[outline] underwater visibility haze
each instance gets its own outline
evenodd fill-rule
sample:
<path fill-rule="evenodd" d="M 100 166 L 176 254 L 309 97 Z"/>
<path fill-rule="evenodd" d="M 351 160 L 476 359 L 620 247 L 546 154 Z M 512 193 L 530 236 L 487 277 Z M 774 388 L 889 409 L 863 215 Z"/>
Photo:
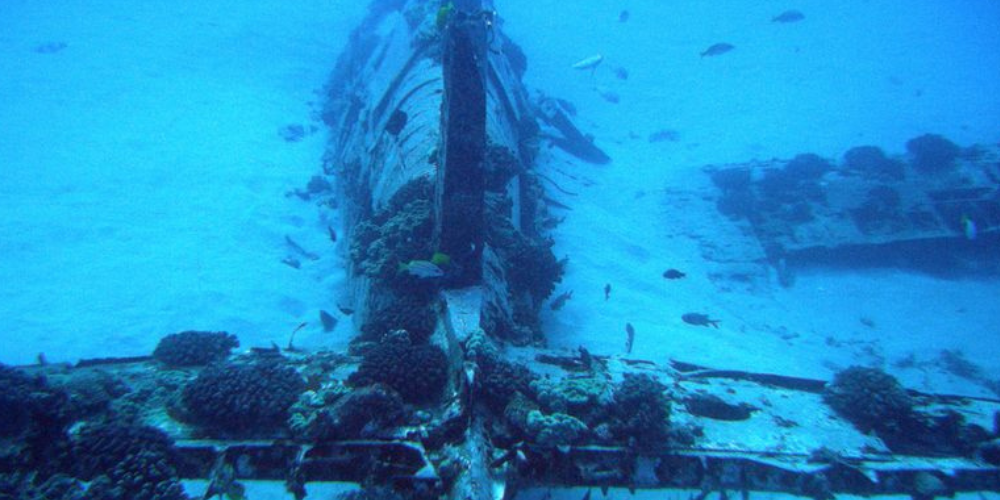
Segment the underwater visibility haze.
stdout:
<path fill-rule="evenodd" d="M 991 0 L 697 1 L 428 0 L 204 2 L 48 1 L 3 0 L 0 11 L 0 498 L 281 498 L 330 497 L 344 489 L 331 480 L 365 484 L 355 496 L 428 498 L 466 490 L 471 497 L 571 498 L 636 494 L 699 499 L 741 490 L 771 498 L 849 498 L 855 495 L 1000 497 L 995 477 L 1000 449 L 1000 4 Z M 739 480 L 725 479 L 726 459 L 740 464 Z M 791 461 L 773 470 L 754 468 L 780 455 Z M 495 489 L 476 482 L 478 466 Z"/>

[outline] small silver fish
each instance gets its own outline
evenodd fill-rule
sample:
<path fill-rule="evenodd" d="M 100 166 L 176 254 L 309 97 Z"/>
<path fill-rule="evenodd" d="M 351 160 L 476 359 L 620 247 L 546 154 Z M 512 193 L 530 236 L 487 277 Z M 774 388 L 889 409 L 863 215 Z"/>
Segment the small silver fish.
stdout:
<path fill-rule="evenodd" d="M 443 276 L 444 274 L 443 270 L 438 266 L 432 262 L 427 260 L 413 260 L 405 264 L 400 264 L 400 270 L 408 273 L 419 278 L 434 278 Z"/>
<path fill-rule="evenodd" d="M 598 53 L 592 56 L 583 59 L 575 63 L 571 67 L 574 69 L 580 69 L 578 70 L 588 69 L 592 70 L 596 68 L 603 60 L 603 55 Z"/>

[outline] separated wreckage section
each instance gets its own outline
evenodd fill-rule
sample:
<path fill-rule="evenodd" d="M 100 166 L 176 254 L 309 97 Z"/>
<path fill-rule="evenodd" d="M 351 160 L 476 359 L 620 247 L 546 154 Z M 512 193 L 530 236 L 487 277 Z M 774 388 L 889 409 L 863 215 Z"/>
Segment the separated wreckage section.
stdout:
<path fill-rule="evenodd" d="M 562 273 L 543 228 L 547 219 L 544 192 L 532 169 L 536 149 L 547 142 L 594 164 L 608 160 L 552 103 L 529 99 L 520 81 L 526 63 L 524 55 L 501 31 L 500 19 L 488 3 L 471 0 L 441 3 L 414 0 L 407 2 L 374 2 L 332 75 L 324 118 L 332 130 L 326 173 L 336 179 L 351 243 L 352 305 L 357 334 L 348 353 L 298 352 L 292 345 L 231 355 L 238 342 L 227 333 L 187 332 L 166 337 L 150 358 L 94 360 L 71 367 L 51 365 L 0 370 L 8 394 L 0 403 L 8 420 L 0 429 L 7 446 L 0 460 L 8 490 L 39 491 L 57 478 L 91 489 L 102 484 L 121 498 L 180 498 L 176 478 L 207 479 L 206 495 L 238 496 L 247 480 L 281 481 L 290 497 L 303 498 L 320 481 L 350 481 L 365 486 L 366 495 L 509 499 L 545 488 L 689 489 L 702 498 L 717 492 L 780 492 L 829 499 L 842 492 L 870 495 L 905 493 L 924 498 L 961 491 L 999 491 L 998 401 L 907 392 L 893 378 L 877 370 L 847 369 L 831 383 L 636 359 L 550 352 L 537 347 L 545 339 L 536 317 Z M 757 221 L 754 228 L 782 254 L 795 251 L 807 237 Z M 767 190 L 740 172 L 721 171 L 716 175 L 740 177 L 742 197 L 725 203 L 734 211 Z M 860 224 L 853 236 L 888 232 L 891 220 Z"/>
<path fill-rule="evenodd" d="M 732 220 L 759 243 L 756 251 L 748 251 L 742 259 L 765 258 L 776 268 L 783 284 L 790 285 L 793 279 L 792 269 L 797 265 L 815 263 L 852 266 L 895 266 L 922 270 L 938 274 L 975 274 L 998 275 L 1000 267 L 996 249 L 1000 243 L 1000 148 L 996 145 L 976 145 L 962 148 L 940 135 L 926 134 L 907 141 L 905 156 L 891 157 L 875 146 L 860 146 L 848 150 L 840 161 L 832 161 L 813 154 L 801 154 L 788 161 L 774 160 L 705 168 L 718 190 L 716 198 L 718 211 Z"/>

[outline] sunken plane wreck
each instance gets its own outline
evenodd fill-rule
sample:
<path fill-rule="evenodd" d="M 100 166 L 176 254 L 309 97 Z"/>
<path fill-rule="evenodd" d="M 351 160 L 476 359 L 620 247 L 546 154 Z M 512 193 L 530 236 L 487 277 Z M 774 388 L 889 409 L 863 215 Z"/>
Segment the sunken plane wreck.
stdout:
<path fill-rule="evenodd" d="M 729 261 L 766 261 L 776 270 L 780 283 L 790 287 L 794 280 L 794 267 L 813 265 L 888 266 L 910 268 L 934 274 L 969 274 L 998 275 L 1000 268 L 994 252 L 1000 240 L 1000 148 L 996 145 L 977 145 L 962 147 L 937 134 L 924 134 L 906 141 L 906 155 L 890 156 L 878 147 L 867 145 L 848 149 L 839 161 L 804 152 L 789 160 L 754 161 L 740 164 L 709 166 L 705 168 L 717 191 L 708 195 L 715 200 L 717 211 L 757 242 L 754 248 L 737 257 L 730 256 Z"/>
<path fill-rule="evenodd" d="M 532 167 L 538 146 L 547 143 L 592 164 L 610 161 L 558 108 L 544 98 L 529 98 L 520 80 L 527 62 L 487 0 L 440 1 L 375 1 L 332 72 L 323 118 L 332 131 L 324 175 L 334 181 L 350 240 L 351 292 L 355 336 L 348 351 L 301 351 L 292 344 L 237 351 L 239 340 L 227 332 L 183 332 L 165 336 L 150 357 L 85 360 L 74 365 L 0 366 L 0 498 L 187 498 L 189 480 L 201 481 L 204 498 L 242 498 L 249 482 L 273 483 L 288 498 L 311 498 L 318 485 L 336 480 L 360 484 L 363 498 L 445 498 L 487 500 L 565 494 L 606 497 L 610 490 L 686 490 L 692 498 L 763 497 L 775 492 L 825 500 L 843 493 L 871 496 L 905 493 L 920 498 L 1000 489 L 1000 400 L 912 392 L 878 369 L 851 368 L 823 381 L 586 352 L 548 352 L 537 313 L 560 279 L 562 268 L 546 233 L 545 192 Z M 787 252 L 797 250 L 776 230 L 770 238 Z"/>

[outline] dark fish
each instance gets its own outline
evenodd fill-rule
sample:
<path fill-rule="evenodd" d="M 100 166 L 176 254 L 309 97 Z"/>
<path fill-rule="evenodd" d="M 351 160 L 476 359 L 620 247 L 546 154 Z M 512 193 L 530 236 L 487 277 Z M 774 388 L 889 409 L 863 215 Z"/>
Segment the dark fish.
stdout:
<path fill-rule="evenodd" d="M 720 320 L 716 320 L 710 319 L 708 315 L 699 313 L 687 313 L 682 315 L 682 319 L 685 323 L 697 326 L 704 326 L 706 327 L 711 326 L 717 328 Z"/>
<path fill-rule="evenodd" d="M 299 244 L 286 234 L 285 236 L 285 241 L 288 246 L 296 253 L 310 260 L 318 260 L 320 256 L 305 249 Z"/>
<path fill-rule="evenodd" d="M 635 331 L 633 326 L 629 323 L 626 323 L 626 331 L 627 335 L 626 348 L 626 353 L 630 355 L 632 348 L 633 344 L 635 335 Z"/>
<path fill-rule="evenodd" d="M 41 54 L 52 54 L 61 51 L 67 47 L 67 43 L 63 42 L 48 42 L 35 46 L 34 52 Z"/>
<path fill-rule="evenodd" d="M 305 322 L 302 322 L 291 332 L 288 344 L 286 350 L 290 352 L 300 352 L 299 349 L 294 347 L 294 338 L 297 332 L 304 328 L 309 323 Z"/>
<path fill-rule="evenodd" d="M 620 102 L 620 96 L 615 92 L 607 90 L 599 90 L 599 95 L 605 100 L 611 103 L 616 104 Z"/>
<path fill-rule="evenodd" d="M 354 309 L 349 307 L 343 306 L 339 304 L 338 303 L 337 307 L 340 312 L 345 315 L 349 316 L 353 314 L 354 313 Z"/>
<path fill-rule="evenodd" d="M 671 269 L 667 270 L 662 274 L 663 278 L 673 280 L 685 278 L 686 274 L 676 269 Z"/>
<path fill-rule="evenodd" d="M 630 14 L 628 10 L 622 10 L 619 15 L 619 19 L 618 17 L 619 22 L 624 23 L 628 21 L 630 17 Z"/>
<path fill-rule="evenodd" d="M 271 343 L 271 347 L 267 348 L 257 347 L 251 347 L 250 350 L 253 354 L 260 356 L 273 357 L 277 356 L 280 357 L 281 355 L 281 350 L 279 346 L 272 341 Z M 297 328 L 295 331 L 299 330 Z"/>
<path fill-rule="evenodd" d="M 802 20 L 805 18 L 804 14 L 799 11 L 795 10 L 787 10 L 776 16 L 772 18 L 772 22 L 786 23 L 797 22 Z"/>
<path fill-rule="evenodd" d="M 335 243 L 337 240 L 337 234 L 336 230 L 332 227 L 328 225 L 328 232 L 330 240 Z"/>
<path fill-rule="evenodd" d="M 734 49 L 735 47 L 728 43 L 716 43 L 707 48 L 706 50 L 700 53 L 701 57 L 710 56 L 715 56 L 723 54 L 728 52 Z"/>
<path fill-rule="evenodd" d="M 609 282 L 608 284 L 606 284 L 604 288 L 605 300 L 607 301 L 609 298 L 611 290 L 611 286 Z"/>
<path fill-rule="evenodd" d="M 565 292 L 556 297 L 550 304 L 550 308 L 554 311 L 561 309 L 565 304 L 572 296 L 573 290 Z"/>
<path fill-rule="evenodd" d="M 664 129 L 653 133 L 648 137 L 648 142 L 652 143 L 659 142 L 667 141 L 671 142 L 675 142 L 679 140 L 679 133 L 675 130 L 668 129 Z"/>
<path fill-rule="evenodd" d="M 565 111 L 571 116 L 576 116 L 577 112 L 577 108 L 570 102 L 566 100 L 558 98 L 554 98 L 555 102 Z"/>
<path fill-rule="evenodd" d="M 322 325 L 325 332 L 330 332 L 334 330 L 338 322 L 336 318 L 329 313 L 324 310 L 320 310 L 319 314 Z"/>
<path fill-rule="evenodd" d="M 627 70 L 623 67 L 618 66 L 615 70 L 615 74 L 618 79 L 623 80 L 627 80 L 629 76 L 629 74 Z"/>

